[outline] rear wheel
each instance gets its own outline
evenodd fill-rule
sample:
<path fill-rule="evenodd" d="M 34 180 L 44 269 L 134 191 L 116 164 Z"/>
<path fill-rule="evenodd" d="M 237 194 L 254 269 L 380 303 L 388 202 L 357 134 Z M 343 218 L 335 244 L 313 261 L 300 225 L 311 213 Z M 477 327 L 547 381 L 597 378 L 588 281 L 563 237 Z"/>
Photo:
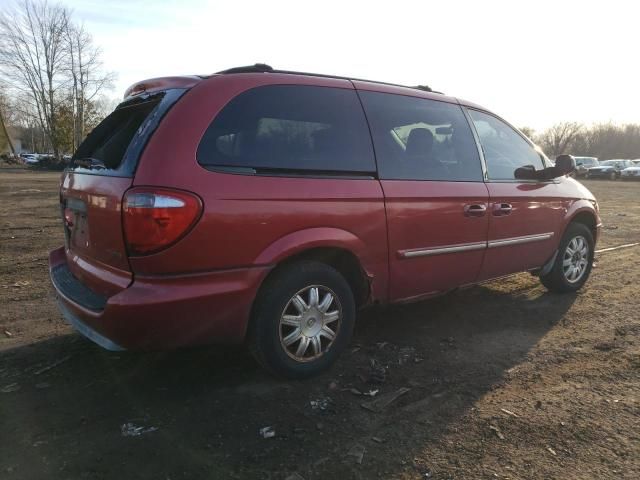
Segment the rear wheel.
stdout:
<path fill-rule="evenodd" d="M 328 368 L 347 345 L 352 335 L 355 319 L 355 303 L 353 294 L 347 282 L 341 274 L 328 265 L 318 262 L 304 261 L 284 267 L 267 280 L 256 300 L 249 336 L 249 346 L 254 356 L 261 365 L 278 376 L 297 379 L 312 376 Z"/>
<path fill-rule="evenodd" d="M 544 286 L 551 291 L 563 293 L 576 291 L 582 287 L 587 280 L 592 268 L 594 253 L 594 242 L 592 232 L 582 223 L 572 223 L 568 227 L 562 240 L 553 266 L 550 272 L 540 278 Z"/>

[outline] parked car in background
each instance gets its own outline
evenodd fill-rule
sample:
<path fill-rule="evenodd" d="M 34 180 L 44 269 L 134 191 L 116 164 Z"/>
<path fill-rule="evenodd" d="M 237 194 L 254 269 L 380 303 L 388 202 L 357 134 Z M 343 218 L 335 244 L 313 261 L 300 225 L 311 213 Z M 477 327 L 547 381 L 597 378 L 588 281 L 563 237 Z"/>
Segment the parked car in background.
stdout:
<path fill-rule="evenodd" d="M 576 163 L 576 170 L 575 175 L 578 177 L 584 176 L 587 172 L 589 168 L 595 167 L 599 165 L 598 158 L 596 157 L 574 156 Z"/>
<path fill-rule="evenodd" d="M 636 162 L 637 161 L 632 161 L 633 165 L 626 168 L 622 170 L 620 179 L 624 180 L 640 180 L 640 161 Z"/>
<path fill-rule="evenodd" d="M 299 379 L 325 370 L 350 343 L 357 309 L 370 304 L 418 301 L 459 287 L 523 271 L 534 273 L 551 292 L 576 292 L 588 279 L 601 226 L 596 200 L 586 187 L 567 175 L 575 170 L 575 160 L 566 154 L 557 158 L 555 166 L 519 131 L 494 114 L 476 104 L 417 88 L 324 75 L 277 71 L 265 65 L 232 69 L 205 77 L 167 77 L 140 82 L 127 89 L 123 103 L 86 137 L 61 179 L 60 198 L 65 244 L 49 254 L 50 274 L 64 317 L 89 339 L 111 350 L 172 348 L 198 344 L 246 342 L 256 359 L 274 374 Z"/>
<path fill-rule="evenodd" d="M 36 164 L 39 162 L 40 158 L 38 154 L 22 154 L 21 156 L 23 159 L 25 164 Z"/>
<path fill-rule="evenodd" d="M 611 160 L 601 161 L 597 167 L 589 168 L 585 175 L 585 178 L 600 178 L 612 180 L 615 180 L 621 177 L 622 170 L 629 167 L 634 166 L 634 164 L 631 160 L 621 159 L 613 159 Z"/>

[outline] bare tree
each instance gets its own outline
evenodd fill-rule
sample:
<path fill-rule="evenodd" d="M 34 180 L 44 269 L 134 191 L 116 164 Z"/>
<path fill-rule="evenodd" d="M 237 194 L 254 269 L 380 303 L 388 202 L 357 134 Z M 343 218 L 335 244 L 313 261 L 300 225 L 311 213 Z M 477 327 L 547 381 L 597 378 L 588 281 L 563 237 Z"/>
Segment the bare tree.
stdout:
<path fill-rule="evenodd" d="M 63 71 L 66 58 L 66 51 L 64 47 L 65 32 L 69 21 L 69 14 L 67 9 L 59 4 L 50 4 L 45 0 L 23 0 L 0 14 L 0 65 L 3 67 L 1 73 L 7 83 L 19 91 L 27 94 L 35 107 L 39 122 L 52 148 L 54 155 L 59 156 L 59 140 L 57 136 L 57 102 L 60 90 L 63 86 Z"/>
<path fill-rule="evenodd" d="M 9 113 L 5 119 L 9 125 L 21 132 L 23 149 L 24 148 L 33 152 L 46 150 L 48 141 L 40 123 L 39 117 L 31 95 L 13 90 L 11 94 L 10 102 L 8 102 L 8 111 Z"/>
<path fill-rule="evenodd" d="M 530 139 L 533 140 L 535 136 L 535 131 L 532 127 L 524 126 L 520 128 L 520 131 Z"/>
<path fill-rule="evenodd" d="M 77 148 L 87 133 L 86 109 L 103 90 L 111 88 L 114 77 L 113 73 L 104 73 L 101 58 L 101 50 L 93 45 L 92 36 L 81 26 L 77 26 L 69 23 L 65 32 L 65 46 L 67 54 L 67 73 L 70 79 L 73 116 L 73 148 Z"/>
<path fill-rule="evenodd" d="M 9 123 L 7 114 L 12 110 L 9 105 L 9 101 L 3 90 L 0 87 L 0 152 L 4 150 L 5 146 L 4 145 L 5 141 L 11 154 L 15 154 L 15 150 L 9 132 L 7 128 L 8 123 Z"/>
<path fill-rule="evenodd" d="M 573 143 L 581 133 L 584 127 L 581 123 L 575 122 L 562 122 L 554 125 L 540 134 L 537 140 L 544 150 L 553 156 L 570 152 Z"/>

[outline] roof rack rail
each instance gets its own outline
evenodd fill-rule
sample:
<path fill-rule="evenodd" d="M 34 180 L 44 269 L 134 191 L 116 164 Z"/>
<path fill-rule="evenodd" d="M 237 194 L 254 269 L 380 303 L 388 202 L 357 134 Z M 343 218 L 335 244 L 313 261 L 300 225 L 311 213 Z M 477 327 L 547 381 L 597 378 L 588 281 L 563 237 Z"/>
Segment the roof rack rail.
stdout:
<path fill-rule="evenodd" d="M 266 64 L 261 63 L 257 63 L 252 65 L 236 67 L 216 72 L 218 74 L 223 74 L 246 73 L 252 73 L 271 72 L 275 70 L 272 67 Z"/>
<path fill-rule="evenodd" d="M 252 73 L 272 73 L 310 76 L 339 79 L 353 81 L 360 81 L 399 87 L 417 89 L 422 91 L 440 94 L 444 94 L 442 92 L 436 91 L 426 85 L 410 86 L 386 82 L 369 80 L 342 76 L 304 72 L 297 71 L 281 70 L 275 69 L 269 65 L 261 63 L 255 63 L 257 64 L 246 66 L 236 67 L 216 72 L 218 74 Z"/>

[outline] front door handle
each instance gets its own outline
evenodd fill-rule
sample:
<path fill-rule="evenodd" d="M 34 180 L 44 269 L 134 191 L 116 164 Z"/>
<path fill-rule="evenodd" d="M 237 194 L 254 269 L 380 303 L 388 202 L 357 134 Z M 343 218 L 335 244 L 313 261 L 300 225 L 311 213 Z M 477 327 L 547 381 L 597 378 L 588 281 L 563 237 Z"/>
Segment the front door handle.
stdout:
<path fill-rule="evenodd" d="M 493 215 L 496 216 L 503 216 L 508 215 L 512 212 L 513 208 L 511 204 L 507 203 L 495 203 L 493 206 Z"/>
<path fill-rule="evenodd" d="M 464 206 L 464 212 L 465 216 L 477 217 L 481 217 L 485 215 L 487 208 L 485 204 L 469 204 Z"/>

